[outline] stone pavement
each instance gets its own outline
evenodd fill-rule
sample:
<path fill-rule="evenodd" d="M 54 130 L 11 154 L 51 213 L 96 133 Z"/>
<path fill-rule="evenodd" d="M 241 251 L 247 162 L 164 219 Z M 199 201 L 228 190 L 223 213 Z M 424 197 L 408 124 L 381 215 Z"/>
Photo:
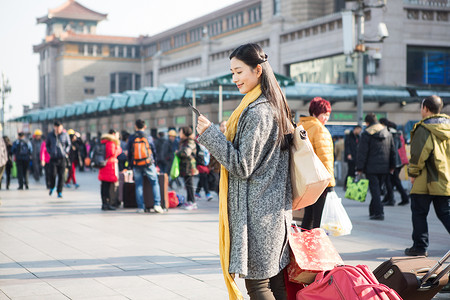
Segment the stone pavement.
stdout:
<path fill-rule="evenodd" d="M 210 202 L 199 200 L 199 210 L 191 211 L 172 209 L 166 214 L 136 214 L 134 209 L 122 209 L 112 212 L 100 211 L 100 187 L 96 173 L 78 173 L 80 189 L 64 189 L 63 199 L 57 199 L 55 195 L 50 197 L 44 186 L 32 183 L 28 191 L 17 191 L 17 181 L 13 181 L 10 191 L 0 190 L 0 299 L 228 299 L 220 268 L 218 245 L 218 203 L 217 198 Z M 368 204 L 343 199 L 354 226 L 351 236 L 331 237 L 334 244 L 347 264 L 366 264 L 372 269 L 391 256 L 403 256 L 403 250 L 411 245 L 410 207 L 385 207 L 385 221 L 368 221 Z M 443 255 L 450 247 L 449 235 L 431 210 L 429 218 L 430 238 L 430 257 L 437 258 Z M 240 288 L 245 294 L 244 281 L 237 279 Z M 440 294 L 439 299 L 450 298 L 445 294 Z M 343 195 L 342 189 L 337 188 L 338 194 Z"/>

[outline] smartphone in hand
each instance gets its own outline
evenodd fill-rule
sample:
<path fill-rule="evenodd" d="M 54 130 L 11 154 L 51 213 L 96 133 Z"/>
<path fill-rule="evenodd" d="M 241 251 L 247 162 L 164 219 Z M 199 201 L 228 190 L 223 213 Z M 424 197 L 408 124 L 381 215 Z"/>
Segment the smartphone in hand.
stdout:
<path fill-rule="evenodd" d="M 197 115 L 198 118 L 201 114 L 198 109 L 194 107 L 191 103 L 188 103 L 190 108 L 191 108 L 193 112 Z"/>

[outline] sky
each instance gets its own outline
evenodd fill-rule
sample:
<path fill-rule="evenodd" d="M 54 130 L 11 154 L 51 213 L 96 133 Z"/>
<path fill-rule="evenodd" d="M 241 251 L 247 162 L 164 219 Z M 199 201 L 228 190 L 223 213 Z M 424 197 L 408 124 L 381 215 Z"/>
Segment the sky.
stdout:
<path fill-rule="evenodd" d="M 38 87 L 38 73 L 39 55 L 33 52 L 33 45 L 40 44 L 45 35 L 46 24 L 37 24 L 36 18 L 46 15 L 49 8 L 54 9 L 62 4 L 67 0 L 0 0 L 0 71 L 9 81 L 11 92 L 5 100 L 5 119 L 22 115 L 22 107 L 38 101 L 39 94 Z M 237 2 L 239 0 L 166 0 L 162 1 L 148 0 L 129 0 L 125 1 L 113 0 L 76 0 L 81 4 L 95 11 L 108 14 L 107 20 L 100 22 L 97 28 L 97 34 L 126 36 L 153 35 Z"/>

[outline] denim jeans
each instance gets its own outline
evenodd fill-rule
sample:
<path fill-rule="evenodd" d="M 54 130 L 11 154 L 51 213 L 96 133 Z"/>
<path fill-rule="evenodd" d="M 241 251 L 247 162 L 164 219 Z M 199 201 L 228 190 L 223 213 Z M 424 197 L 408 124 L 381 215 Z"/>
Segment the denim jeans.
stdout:
<path fill-rule="evenodd" d="M 429 243 L 429 236 L 428 231 L 427 216 L 429 212 L 431 202 L 432 202 L 437 216 L 449 233 L 450 235 L 450 196 L 436 196 L 424 194 L 411 194 L 411 204 L 412 218 L 413 230 L 412 237 L 414 242 L 413 247 L 419 250 L 427 250 Z"/>
<path fill-rule="evenodd" d="M 143 176 L 147 177 L 150 182 L 152 186 L 152 190 L 154 198 L 154 206 L 161 206 L 161 200 L 159 184 L 156 169 L 153 163 L 152 165 L 148 166 L 141 166 L 143 167 L 137 166 L 133 167 L 134 179 L 135 183 L 136 199 L 137 205 L 139 209 L 145 209 L 143 194 Z"/>

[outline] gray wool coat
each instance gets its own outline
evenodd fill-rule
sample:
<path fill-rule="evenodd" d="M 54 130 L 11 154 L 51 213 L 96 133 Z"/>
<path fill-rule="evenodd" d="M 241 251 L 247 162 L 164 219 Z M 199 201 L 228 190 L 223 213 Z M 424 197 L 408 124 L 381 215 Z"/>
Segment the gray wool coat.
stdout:
<path fill-rule="evenodd" d="M 236 135 L 233 143 L 226 140 L 225 136 L 214 126 L 210 126 L 198 139 L 210 152 L 229 172 L 228 211 L 231 244 L 229 273 L 233 273 L 248 279 L 265 279 L 277 275 L 289 262 L 288 231 L 292 218 L 292 192 L 289 168 L 289 151 L 283 151 L 276 145 L 278 126 L 275 120 L 272 107 L 264 96 L 260 96 L 257 100 L 250 104 L 242 113 L 239 120 Z"/>

